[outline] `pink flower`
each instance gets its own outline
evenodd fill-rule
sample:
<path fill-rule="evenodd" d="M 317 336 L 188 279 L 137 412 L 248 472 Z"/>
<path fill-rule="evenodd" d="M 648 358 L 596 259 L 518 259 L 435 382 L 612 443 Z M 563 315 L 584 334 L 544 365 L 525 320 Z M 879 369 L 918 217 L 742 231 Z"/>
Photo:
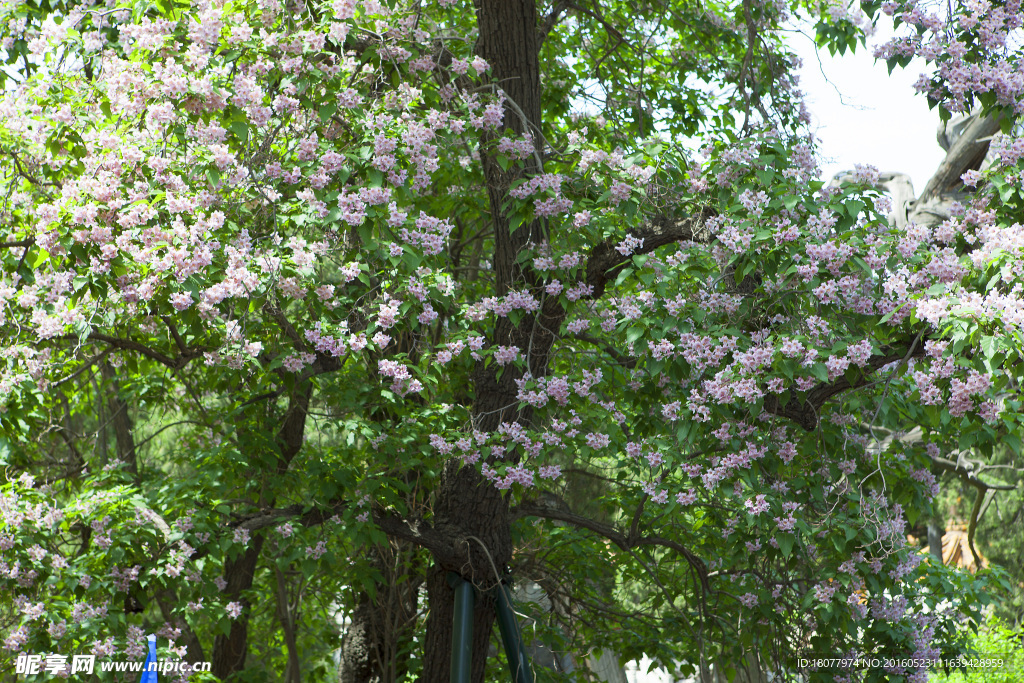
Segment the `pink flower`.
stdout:
<path fill-rule="evenodd" d="M 619 245 L 614 249 L 624 256 L 628 256 L 632 254 L 638 249 L 642 249 L 644 242 L 643 238 L 638 238 L 632 235 L 627 235 Z"/>
<path fill-rule="evenodd" d="M 225 610 L 228 616 L 233 620 L 238 618 L 241 614 L 243 610 L 242 605 L 238 602 L 231 602 L 226 605 Z"/>
<path fill-rule="evenodd" d="M 776 517 L 775 519 L 777 527 L 780 531 L 792 531 L 795 527 L 796 521 L 793 516 L 789 516 L 785 518 Z"/>
<path fill-rule="evenodd" d="M 543 466 L 539 468 L 538 473 L 541 479 L 557 479 L 561 474 L 560 466 L 556 465 L 550 466 Z"/>
<path fill-rule="evenodd" d="M 186 292 L 180 292 L 171 295 L 169 298 L 170 302 L 175 309 L 180 312 L 185 310 L 191 306 L 193 302 L 193 299 L 190 293 Z"/>
<path fill-rule="evenodd" d="M 503 366 L 509 363 L 517 360 L 519 352 L 518 348 L 514 346 L 499 346 L 495 352 L 494 355 L 495 362 Z"/>
<path fill-rule="evenodd" d="M 28 639 L 28 632 L 25 626 L 21 626 L 11 632 L 4 642 L 5 649 L 12 651 L 19 650 L 24 646 Z"/>
<path fill-rule="evenodd" d="M 766 500 L 765 494 L 757 494 L 754 499 L 749 499 L 745 502 L 745 506 L 750 513 L 756 516 L 761 514 L 769 509 L 769 504 Z"/>
<path fill-rule="evenodd" d="M 695 502 L 697 497 L 695 489 L 690 489 L 676 495 L 676 502 L 682 505 L 689 505 Z"/>
<path fill-rule="evenodd" d="M 828 584 L 822 583 L 815 587 L 815 595 L 818 600 L 824 603 L 830 602 L 836 590 L 835 584 Z"/>
<path fill-rule="evenodd" d="M 977 183 L 981 180 L 982 174 L 976 170 L 968 170 L 960 176 L 965 185 L 969 187 L 976 187 Z"/>
<path fill-rule="evenodd" d="M 617 181 L 612 184 L 610 191 L 613 205 L 616 205 L 629 198 L 631 194 L 631 187 L 627 184 L 621 181 Z"/>

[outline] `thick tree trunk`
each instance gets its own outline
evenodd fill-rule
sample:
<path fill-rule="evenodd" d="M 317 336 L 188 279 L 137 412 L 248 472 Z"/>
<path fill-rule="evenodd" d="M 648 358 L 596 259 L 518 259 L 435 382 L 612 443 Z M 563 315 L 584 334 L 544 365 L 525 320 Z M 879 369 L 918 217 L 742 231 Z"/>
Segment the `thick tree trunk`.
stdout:
<path fill-rule="evenodd" d="M 423 680 L 433 683 L 444 683 L 450 679 L 454 594 L 446 579 L 451 570 L 477 586 L 472 655 L 472 681 L 482 683 L 495 612 L 493 601 L 487 594 L 513 556 L 508 503 L 502 494 L 473 467 L 462 467 L 457 460 L 447 462 L 437 491 L 434 518 L 435 529 L 449 529 L 466 543 L 466 562 L 460 566 L 447 566 L 438 562 L 428 577 L 429 614 L 426 635 Z M 541 119 L 536 0 L 475 0 L 479 34 L 476 50 L 491 65 L 491 78 L 516 105 L 506 107 L 505 124 L 518 133 L 529 133 L 539 143 Z M 523 173 L 519 169 L 502 170 L 486 152 L 483 157 L 495 237 L 494 267 L 498 296 L 513 288 L 537 284 L 517 265 L 517 256 L 528 244 L 544 240 L 543 227 L 538 221 L 511 232 L 508 217 L 500 210 L 512 181 Z M 499 380 L 494 364 L 487 368 L 479 366 L 475 375 L 474 428 L 493 432 L 503 421 L 528 424 L 531 418 L 529 411 L 518 411 L 516 380 L 523 374 L 508 367 Z M 534 376 L 546 375 L 547 353 L 554 338 L 530 339 L 536 327 L 532 319 L 523 319 L 517 327 L 501 317 L 490 341 L 495 344 L 518 346 L 522 352 L 532 348 L 530 366 Z M 527 169 L 527 174 L 541 171 L 535 166 Z"/>
<path fill-rule="evenodd" d="M 115 430 L 115 440 L 118 460 L 125 464 L 126 469 L 135 481 L 138 481 L 138 469 L 135 443 L 127 403 L 120 397 L 120 386 L 113 368 L 106 360 L 100 364 L 102 377 L 108 384 L 107 404 L 111 414 L 109 421 Z"/>
<path fill-rule="evenodd" d="M 379 683 L 380 677 L 374 666 L 377 648 L 374 626 L 373 612 L 374 608 L 367 593 L 361 593 L 360 601 L 350 617 L 351 621 L 347 628 L 340 648 L 339 683 Z"/>
<path fill-rule="evenodd" d="M 288 660 L 283 679 L 284 683 L 301 683 L 301 663 L 298 648 L 296 633 L 296 625 L 298 621 L 297 604 L 292 603 L 287 576 L 279 567 L 275 567 L 275 573 L 277 584 L 277 616 L 283 632 L 288 656 Z"/>
<path fill-rule="evenodd" d="M 507 502 L 491 482 L 484 480 L 475 468 L 459 466 L 456 460 L 446 464 L 437 498 L 438 506 L 434 517 L 440 525 L 454 526 L 469 545 L 466 549 L 469 560 L 464 566 L 453 567 L 437 565 L 431 569 L 427 583 L 428 599 L 430 608 L 427 623 L 423 680 L 445 682 L 449 680 L 454 608 L 454 592 L 447 581 L 447 572 L 452 571 L 472 582 L 478 589 L 487 590 L 496 584 L 495 569 L 499 572 L 510 562 L 512 546 Z M 493 599 L 477 590 L 473 617 L 472 680 L 476 683 L 484 681 L 484 670 L 491 631 L 495 616 Z"/>
<path fill-rule="evenodd" d="M 222 680 L 231 674 L 244 668 L 248 647 L 248 641 L 249 601 L 241 595 L 252 587 L 256 567 L 265 537 L 261 534 L 253 538 L 244 552 L 234 560 L 228 563 L 225 569 L 226 586 L 225 592 L 230 601 L 238 601 L 243 605 L 244 613 L 233 621 L 228 636 L 218 635 L 215 639 L 213 651 L 212 673 Z"/>
<path fill-rule="evenodd" d="M 376 584 L 376 594 L 373 599 L 365 592 L 360 594 L 360 601 L 351 615 L 340 650 L 339 683 L 394 683 L 403 679 L 408 671 L 409 651 L 414 638 L 418 609 L 418 592 L 423 583 L 417 554 L 419 549 L 401 542 L 375 546 L 368 551 L 371 563 L 380 571 L 382 578 Z"/>

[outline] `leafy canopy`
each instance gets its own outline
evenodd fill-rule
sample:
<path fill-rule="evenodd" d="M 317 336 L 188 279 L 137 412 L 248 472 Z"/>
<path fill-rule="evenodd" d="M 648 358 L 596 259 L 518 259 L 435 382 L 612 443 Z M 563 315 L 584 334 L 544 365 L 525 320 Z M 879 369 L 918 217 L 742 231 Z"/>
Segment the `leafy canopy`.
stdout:
<path fill-rule="evenodd" d="M 0 6 L 5 67 L 0 137 L 3 166 L 0 398 L 5 469 L 0 530 L 4 662 L 23 652 L 144 653 L 143 633 L 157 629 L 183 655 L 212 654 L 245 623 L 257 656 L 239 676 L 262 681 L 300 650 L 310 677 L 326 678 L 337 637 L 333 619 L 381 587 L 364 549 L 391 540 L 414 544 L 418 558 L 459 565 L 470 542 L 453 543 L 435 523 L 431 495 L 447 462 L 456 459 L 504 492 L 515 520 L 513 570 L 564 601 L 547 636 L 694 669 L 703 661 L 739 662 L 746 652 L 789 672 L 809 653 L 954 654 L 959 615 L 977 615 L 993 575 L 959 576 L 906 545 L 906 528 L 931 509 L 934 458 L 1002 442 L 1020 454 L 1021 235 L 1019 55 L 1005 38 L 1020 25 L 1019 1 L 956 4 L 941 18 L 916 5 L 677 2 L 537 3 L 539 121 L 506 96 L 492 66 L 475 52 L 478 15 L 463 2 L 112 2 L 16 2 Z M 894 227 L 876 173 L 866 167 L 840 186 L 820 180 L 789 56 L 778 32 L 790 13 L 818 17 L 817 39 L 834 50 L 853 48 L 882 9 L 913 30 L 881 55 L 901 65 L 916 51 L 935 65 L 922 89 L 945 116 L 979 103 L 1003 125 L 995 159 L 949 219 L 935 226 Z M 925 681 L 925 668 L 857 671 L 869 681 Z M 503 379 L 515 389 L 490 412 L 480 406 Z M 889 436 L 917 425 L 925 437 L 912 445 Z M 847 672 L 817 670 L 808 680 L 850 680 Z M 298 621 L 279 617 L 289 600 L 300 606 Z"/>

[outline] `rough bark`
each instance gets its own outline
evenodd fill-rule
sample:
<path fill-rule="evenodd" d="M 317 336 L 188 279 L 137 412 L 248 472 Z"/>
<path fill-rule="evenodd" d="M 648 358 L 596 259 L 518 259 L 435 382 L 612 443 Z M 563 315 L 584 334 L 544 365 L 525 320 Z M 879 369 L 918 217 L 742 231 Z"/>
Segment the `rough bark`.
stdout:
<path fill-rule="evenodd" d="M 939 129 L 939 141 L 947 152 L 946 158 L 942 161 L 916 201 L 916 207 L 923 207 L 942 196 L 962 186 L 961 175 L 966 171 L 980 168 L 988 152 L 990 138 L 1001 129 L 999 119 L 975 114 L 968 117 L 962 122 L 955 139 L 951 140 L 946 125 Z"/>
<path fill-rule="evenodd" d="M 352 614 L 341 647 L 341 660 L 339 670 L 339 683 L 394 683 L 405 679 L 418 613 L 418 593 L 423 582 L 417 547 L 405 542 L 394 541 L 386 545 L 378 545 L 368 550 L 370 562 L 380 573 L 380 579 L 376 583 L 376 594 L 361 593 L 358 604 Z"/>
<path fill-rule="evenodd" d="M 424 679 L 428 681 L 447 681 L 450 676 L 450 660 L 454 602 L 454 593 L 447 581 L 447 572 L 454 571 L 484 591 L 494 586 L 497 580 L 495 573 L 508 564 L 512 558 L 511 521 L 507 501 L 490 481 L 485 480 L 475 468 L 459 467 L 456 460 L 448 462 L 442 475 L 434 517 L 439 524 L 456 527 L 459 533 L 456 552 L 462 563 L 454 565 L 438 557 L 428 576 L 427 587 L 430 608 L 425 645 Z M 473 682 L 483 681 L 488 645 L 495 615 L 493 599 L 478 590 L 475 604 L 472 673 Z"/>
<path fill-rule="evenodd" d="M 248 650 L 248 642 L 249 600 L 242 595 L 252 586 L 257 564 L 264 541 L 264 536 L 260 535 L 253 539 L 243 553 L 226 565 L 224 574 L 227 584 L 225 591 L 226 600 L 241 602 L 244 612 L 232 622 L 228 636 L 218 635 L 214 642 L 211 672 L 217 677 L 223 679 L 244 668 Z"/>
<path fill-rule="evenodd" d="M 375 674 L 374 665 L 375 653 L 377 646 L 374 630 L 373 607 L 368 594 L 361 593 L 359 602 L 352 614 L 340 648 L 339 683 L 376 683 L 380 679 Z"/>
<path fill-rule="evenodd" d="M 450 528 L 458 538 L 464 561 L 453 564 L 437 556 L 427 582 L 430 611 L 427 624 L 423 678 L 428 681 L 445 681 L 449 679 L 454 594 L 446 579 L 447 572 L 454 571 L 485 591 L 496 583 L 497 575 L 512 558 L 511 523 L 507 501 L 475 468 L 464 468 L 456 461 L 450 461 L 443 471 L 437 493 L 434 513 L 435 529 Z M 535 0 L 475 0 L 479 37 L 475 50 L 490 64 L 493 81 L 513 103 L 506 107 L 506 125 L 518 133 L 531 132 L 535 141 L 540 142 L 541 100 L 538 49 L 538 24 Z M 493 262 L 499 296 L 512 289 L 538 284 L 517 264 L 517 255 L 530 244 L 544 241 L 544 226 L 537 220 L 514 231 L 501 208 L 511 183 L 524 172 L 517 169 L 504 170 L 486 153 L 483 162 L 491 210 L 495 244 Z M 474 375 L 475 397 L 473 412 L 476 429 L 492 432 L 502 421 L 530 422 L 530 413 L 516 410 L 516 380 L 522 373 L 507 371 L 498 379 L 493 365 L 488 368 L 479 367 Z M 503 318 L 497 324 L 491 343 L 517 346 L 524 351 L 530 348 L 530 365 L 535 375 L 545 375 L 548 353 L 554 341 L 550 326 L 541 326 L 529 316 L 516 326 Z M 474 618 L 472 681 L 482 682 L 494 616 L 493 600 L 478 590 Z M 535 160 L 525 173 L 539 172 Z"/>
<path fill-rule="evenodd" d="M 301 683 L 301 667 L 296 634 L 296 625 L 298 620 L 297 607 L 297 600 L 293 604 L 286 574 L 279 567 L 275 567 L 275 572 L 277 587 L 277 616 L 283 632 L 288 655 L 288 659 L 283 679 L 284 683 Z"/>

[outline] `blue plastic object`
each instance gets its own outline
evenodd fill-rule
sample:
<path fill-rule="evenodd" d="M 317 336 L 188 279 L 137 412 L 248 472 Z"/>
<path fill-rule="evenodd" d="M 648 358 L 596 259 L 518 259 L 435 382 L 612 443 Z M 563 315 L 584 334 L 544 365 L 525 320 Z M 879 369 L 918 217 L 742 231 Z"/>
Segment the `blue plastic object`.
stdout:
<path fill-rule="evenodd" d="M 149 635 L 147 639 L 148 641 L 148 654 L 143 667 L 143 672 L 139 683 L 158 683 L 157 662 L 156 635 Z"/>

